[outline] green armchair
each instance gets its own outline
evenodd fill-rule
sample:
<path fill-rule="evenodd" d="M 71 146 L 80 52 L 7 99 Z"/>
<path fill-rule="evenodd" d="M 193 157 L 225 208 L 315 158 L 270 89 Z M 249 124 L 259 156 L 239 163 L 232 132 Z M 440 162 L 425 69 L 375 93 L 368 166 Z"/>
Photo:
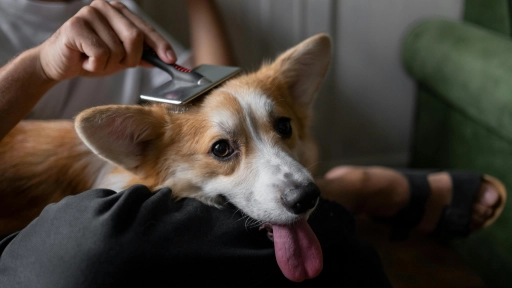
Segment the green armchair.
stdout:
<path fill-rule="evenodd" d="M 415 24 L 405 36 L 402 49 L 403 63 L 408 73 L 417 83 L 416 115 L 414 133 L 411 150 L 411 167 L 471 170 L 492 175 L 502 180 L 510 193 L 512 186 L 512 40 L 510 36 L 510 1 L 485 1 L 487 13 L 480 13 L 483 1 L 466 1 L 465 22 L 436 19 L 428 19 Z M 453 241 L 453 246 L 480 275 L 490 287 L 512 287 L 512 201 L 508 201 L 501 217 L 490 227 L 474 234 L 466 239 Z"/>

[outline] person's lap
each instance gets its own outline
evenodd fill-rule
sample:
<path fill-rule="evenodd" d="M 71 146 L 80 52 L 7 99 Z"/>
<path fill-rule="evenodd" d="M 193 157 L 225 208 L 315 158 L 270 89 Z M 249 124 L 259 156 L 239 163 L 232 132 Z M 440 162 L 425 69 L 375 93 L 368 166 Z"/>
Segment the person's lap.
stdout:
<path fill-rule="evenodd" d="M 36 220 L 20 232 L 5 239 L 0 243 L 0 287 L 98 287 L 128 285 L 161 286 L 191 286 L 202 284 L 213 286 L 226 286 L 282 284 L 296 285 L 283 276 L 276 262 L 272 243 L 258 227 L 247 227 L 242 214 L 232 207 L 214 208 L 193 199 L 172 202 L 170 189 L 162 189 L 153 195 L 145 186 L 137 185 L 117 194 L 112 191 L 99 189 L 68 197 L 57 203 L 49 205 Z M 389 283 L 375 251 L 354 236 L 354 222 L 350 213 L 340 205 L 322 199 L 309 221 L 321 244 L 324 255 L 324 269 L 317 278 L 300 283 L 300 286 L 325 287 L 389 287 Z"/>

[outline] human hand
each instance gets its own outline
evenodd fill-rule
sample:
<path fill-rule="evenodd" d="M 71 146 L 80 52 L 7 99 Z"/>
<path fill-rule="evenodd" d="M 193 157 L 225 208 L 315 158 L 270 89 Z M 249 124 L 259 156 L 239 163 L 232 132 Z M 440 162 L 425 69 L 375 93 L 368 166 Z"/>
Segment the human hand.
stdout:
<path fill-rule="evenodd" d="M 43 71 L 49 79 L 59 81 L 79 76 L 96 77 L 109 75 L 124 69 L 142 64 L 141 58 L 145 43 L 152 48 L 163 61 L 172 64 L 177 60 L 175 54 L 169 43 L 152 27 L 132 12 L 123 4 L 119 2 L 107 2 L 103 0 L 95 0 L 88 6 L 83 7 L 80 11 L 65 23 L 46 41 L 38 47 L 40 63 Z"/>

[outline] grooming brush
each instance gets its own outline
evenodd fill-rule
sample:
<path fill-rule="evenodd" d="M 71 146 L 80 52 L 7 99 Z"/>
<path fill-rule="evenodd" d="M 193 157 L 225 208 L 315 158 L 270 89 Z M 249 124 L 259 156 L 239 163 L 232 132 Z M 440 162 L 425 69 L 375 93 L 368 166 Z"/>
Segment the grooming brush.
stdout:
<path fill-rule="evenodd" d="M 239 73 L 240 69 L 239 67 L 209 65 L 201 65 L 191 70 L 175 64 L 168 64 L 164 62 L 150 49 L 145 49 L 141 59 L 168 73 L 173 79 L 140 96 L 144 100 L 160 102 L 177 105 L 183 105 L 195 98 L 205 93 Z"/>

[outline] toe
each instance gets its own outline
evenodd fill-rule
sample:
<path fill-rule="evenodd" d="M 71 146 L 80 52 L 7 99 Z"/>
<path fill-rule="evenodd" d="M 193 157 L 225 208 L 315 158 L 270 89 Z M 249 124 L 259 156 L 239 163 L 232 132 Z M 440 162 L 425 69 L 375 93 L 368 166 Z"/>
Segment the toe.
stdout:
<path fill-rule="evenodd" d="M 479 195 L 479 198 L 477 202 L 488 207 L 493 207 L 497 204 L 499 199 L 499 195 L 497 191 L 496 192 L 495 187 L 488 183 L 484 182 L 485 183 L 482 183 Z"/>
<path fill-rule="evenodd" d="M 477 197 L 478 198 L 473 206 L 472 213 L 472 230 L 477 229 L 484 225 L 485 222 L 493 216 L 495 208 L 499 203 L 499 194 L 496 190 L 494 186 L 487 182 L 483 182 Z"/>
<path fill-rule="evenodd" d="M 491 215 L 492 217 L 493 210 L 491 207 L 484 205 L 480 203 L 476 203 L 473 207 L 473 215 L 475 215 L 482 218 L 489 218 Z"/>

